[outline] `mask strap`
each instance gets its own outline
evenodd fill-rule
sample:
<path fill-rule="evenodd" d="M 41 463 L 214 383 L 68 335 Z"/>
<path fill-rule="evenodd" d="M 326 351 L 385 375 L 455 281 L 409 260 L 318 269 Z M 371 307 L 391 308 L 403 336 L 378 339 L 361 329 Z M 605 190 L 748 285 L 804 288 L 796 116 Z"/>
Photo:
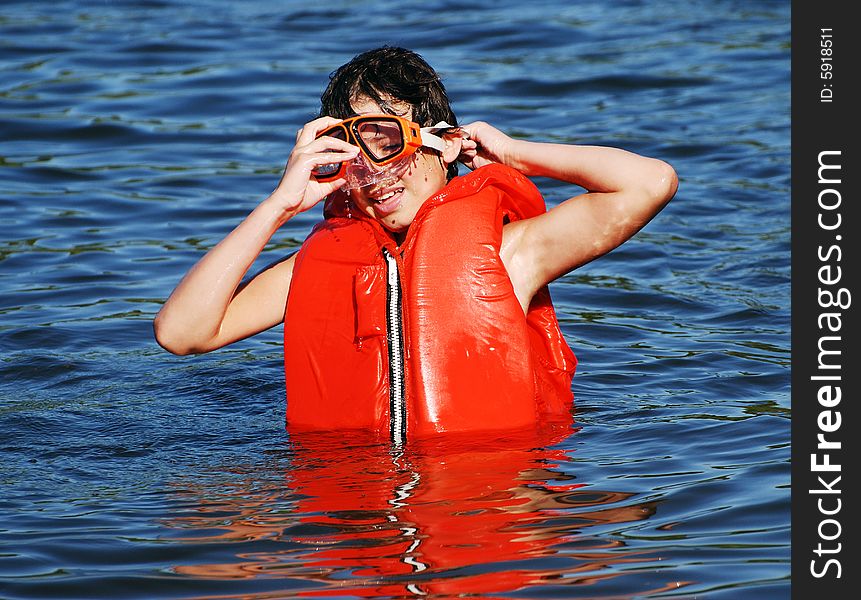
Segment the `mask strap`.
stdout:
<path fill-rule="evenodd" d="M 445 146 L 443 139 L 439 136 L 435 134 L 442 130 L 456 128 L 443 121 L 441 121 L 433 126 L 420 128 L 421 136 L 421 141 L 422 145 L 442 152 L 444 150 Z"/>

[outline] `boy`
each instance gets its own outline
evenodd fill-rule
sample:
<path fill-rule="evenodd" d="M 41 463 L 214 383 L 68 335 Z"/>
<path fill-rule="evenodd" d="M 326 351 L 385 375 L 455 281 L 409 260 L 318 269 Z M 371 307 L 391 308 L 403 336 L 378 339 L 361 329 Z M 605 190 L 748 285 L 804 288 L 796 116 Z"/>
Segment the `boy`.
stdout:
<path fill-rule="evenodd" d="M 458 127 L 443 85 L 434 70 L 417 54 L 401 48 L 382 47 L 359 55 L 334 73 L 322 98 L 321 116 L 302 127 L 276 190 L 190 270 L 160 311 L 154 323 L 157 342 L 176 355 L 211 351 L 284 322 L 288 424 L 299 429 L 372 429 L 400 444 L 408 437 L 426 437 L 440 432 L 529 427 L 570 415 L 570 383 L 576 361 L 558 329 L 546 285 L 556 278 L 612 250 L 639 231 L 676 193 L 677 175 L 667 163 L 614 148 L 541 143 L 512 139 L 483 121 Z M 288 220 L 325 199 L 325 220 L 317 226 L 298 252 L 241 284 L 243 277 L 276 230 Z M 549 177 L 579 185 L 587 191 L 544 213 L 542 198 L 526 177 Z M 473 172 L 456 178 L 458 160 Z"/>

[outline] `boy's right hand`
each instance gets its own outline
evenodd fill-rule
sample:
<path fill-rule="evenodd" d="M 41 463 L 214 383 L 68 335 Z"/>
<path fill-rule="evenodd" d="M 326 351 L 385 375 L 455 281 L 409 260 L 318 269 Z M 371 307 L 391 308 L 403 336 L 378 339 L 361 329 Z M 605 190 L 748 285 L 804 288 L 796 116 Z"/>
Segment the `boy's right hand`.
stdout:
<path fill-rule="evenodd" d="M 347 181 L 343 178 L 319 183 L 312 174 L 312 169 L 330 163 L 353 160 L 360 150 L 345 141 L 326 136 L 317 138 L 317 134 L 341 120 L 326 116 L 314 120 L 306 124 L 297 134 L 296 143 L 291 153 L 284 171 L 277 187 L 270 198 L 277 199 L 285 212 L 292 215 L 310 209 L 326 196 L 342 187 Z"/>

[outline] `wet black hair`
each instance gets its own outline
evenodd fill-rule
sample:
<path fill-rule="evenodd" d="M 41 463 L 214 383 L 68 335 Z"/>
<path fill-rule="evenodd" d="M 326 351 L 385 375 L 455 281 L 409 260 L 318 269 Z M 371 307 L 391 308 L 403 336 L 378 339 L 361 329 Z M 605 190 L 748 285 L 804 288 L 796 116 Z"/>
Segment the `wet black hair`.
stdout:
<path fill-rule="evenodd" d="M 352 102 L 361 97 L 367 97 L 381 106 L 385 112 L 395 112 L 387 106 L 394 100 L 405 102 L 412 108 L 412 120 L 423 127 L 430 126 L 443 120 L 456 127 L 457 121 L 444 86 L 437 72 L 416 52 L 400 47 L 383 46 L 359 54 L 331 74 L 329 83 L 321 98 L 320 116 L 330 116 L 341 119 L 354 115 Z M 457 162 L 448 165 L 448 179 L 455 177 L 458 171 Z"/>

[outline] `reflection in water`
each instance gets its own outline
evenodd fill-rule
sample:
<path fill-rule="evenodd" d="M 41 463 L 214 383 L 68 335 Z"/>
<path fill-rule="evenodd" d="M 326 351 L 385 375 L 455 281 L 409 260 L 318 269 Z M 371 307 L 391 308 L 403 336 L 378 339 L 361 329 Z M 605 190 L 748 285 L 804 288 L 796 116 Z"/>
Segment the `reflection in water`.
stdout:
<path fill-rule="evenodd" d="M 633 494 L 592 490 L 558 467 L 569 460 L 566 451 L 552 446 L 553 439 L 448 439 L 395 452 L 387 445 L 340 434 L 292 435 L 283 486 L 260 487 L 258 474 L 248 474 L 248 486 L 188 491 L 198 505 L 193 514 L 176 517 L 166 525 L 184 530 L 180 541 L 206 545 L 228 543 L 228 560 L 206 564 L 186 564 L 174 567 L 176 574 L 211 580 L 267 580 L 268 584 L 239 594 L 216 597 L 270 598 L 288 595 L 408 596 L 510 592 L 538 585 L 565 586 L 590 583 L 624 574 L 623 566 L 655 560 L 624 548 L 624 542 L 603 535 L 590 538 L 588 528 L 648 519 L 655 511 L 655 502 L 625 503 Z M 256 542 L 253 553 L 240 552 L 249 540 Z"/>

